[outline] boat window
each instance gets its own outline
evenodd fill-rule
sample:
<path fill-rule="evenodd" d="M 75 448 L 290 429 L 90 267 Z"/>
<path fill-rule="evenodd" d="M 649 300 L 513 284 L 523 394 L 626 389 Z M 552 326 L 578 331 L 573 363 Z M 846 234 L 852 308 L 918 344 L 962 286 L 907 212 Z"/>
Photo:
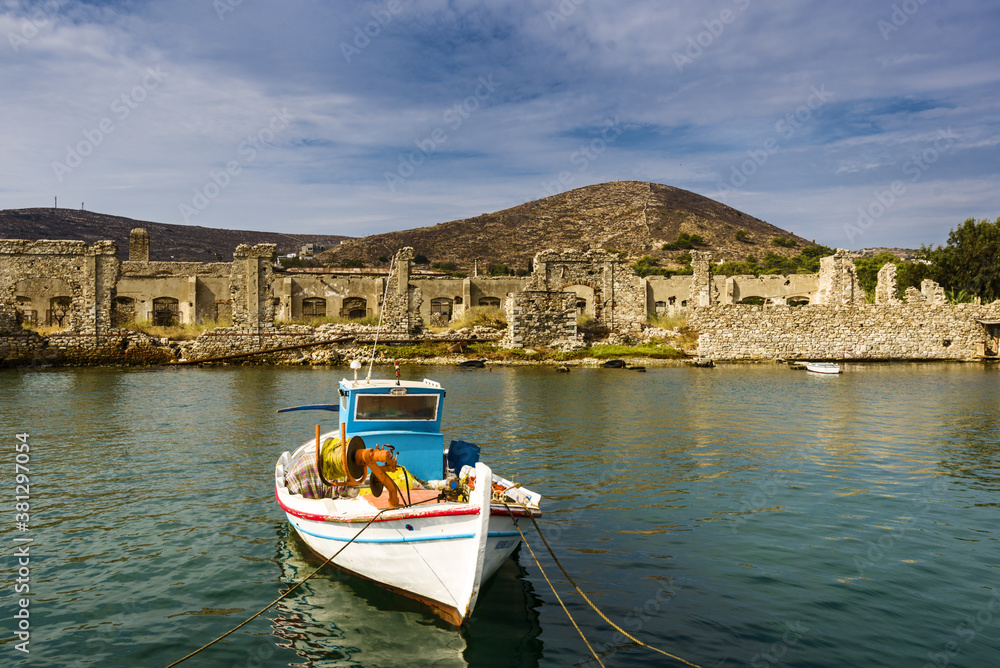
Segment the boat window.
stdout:
<path fill-rule="evenodd" d="M 439 395 L 433 394 L 395 396 L 363 394 L 358 396 L 355 416 L 355 420 L 435 420 Z"/>

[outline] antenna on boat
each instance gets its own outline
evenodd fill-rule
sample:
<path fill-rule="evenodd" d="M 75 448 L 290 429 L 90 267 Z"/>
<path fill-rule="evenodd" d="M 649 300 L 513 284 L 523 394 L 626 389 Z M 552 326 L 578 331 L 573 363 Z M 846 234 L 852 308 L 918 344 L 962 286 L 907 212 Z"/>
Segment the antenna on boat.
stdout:
<path fill-rule="evenodd" d="M 354 372 L 354 380 L 356 384 L 357 378 L 358 370 L 362 368 L 362 363 L 359 359 L 351 360 L 350 367 Z"/>
<path fill-rule="evenodd" d="M 382 302 L 380 309 L 379 321 L 376 333 L 375 340 L 370 358 L 369 369 L 365 380 L 366 384 L 370 381 L 373 364 L 385 309 L 387 296 L 392 275 L 392 269 L 396 258 L 395 254 L 390 262 L 389 273 L 387 277 Z"/>

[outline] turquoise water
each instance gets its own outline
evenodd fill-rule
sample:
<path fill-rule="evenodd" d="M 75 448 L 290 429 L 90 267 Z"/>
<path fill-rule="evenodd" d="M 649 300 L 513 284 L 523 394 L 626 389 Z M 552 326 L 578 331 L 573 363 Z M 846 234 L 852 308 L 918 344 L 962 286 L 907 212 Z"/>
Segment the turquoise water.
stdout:
<path fill-rule="evenodd" d="M 634 635 L 702 666 L 994 666 L 1000 653 L 1000 372 L 976 365 L 848 365 L 843 376 L 818 376 L 781 367 L 740 365 L 713 369 L 577 370 L 565 375 L 541 368 L 478 370 L 403 366 L 404 378 L 430 377 L 444 383 L 446 436 L 478 442 L 492 467 L 544 495 L 542 527 L 569 572 L 605 612 Z M 258 611 L 319 563 L 290 532 L 273 498 L 272 471 L 278 453 L 308 438 L 319 413 L 275 414 L 276 408 L 332 398 L 344 370 L 235 368 L 212 369 L 0 371 L 0 416 L 8 513 L 0 546 L 6 583 L 0 593 L 0 664 L 24 666 L 166 666 Z M 333 570 L 324 571 L 283 602 L 184 666 L 541 666 L 596 665 L 559 606 L 528 551 L 522 548 L 484 592 L 469 626 L 457 632 L 418 605 Z M 569 588 L 532 530 L 527 537 L 581 628 L 608 666 L 678 665 L 611 632 Z M 30 655 L 15 650 L 17 537 L 30 537 Z M 13 529 L 15 433 L 30 433 L 30 530 Z"/>

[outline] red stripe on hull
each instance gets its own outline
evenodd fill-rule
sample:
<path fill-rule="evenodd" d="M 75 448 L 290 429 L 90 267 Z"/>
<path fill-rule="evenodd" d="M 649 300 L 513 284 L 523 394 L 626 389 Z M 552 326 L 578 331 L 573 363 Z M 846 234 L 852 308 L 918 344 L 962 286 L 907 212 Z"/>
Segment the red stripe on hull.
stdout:
<path fill-rule="evenodd" d="M 361 516 L 333 515 L 309 513 L 292 508 L 283 503 L 278 493 L 278 488 L 275 484 L 275 497 L 282 510 L 296 517 L 314 521 L 348 523 L 364 523 L 369 521 L 376 513 Z M 413 518 L 428 518 L 449 516 L 472 515 L 479 514 L 479 508 L 473 507 L 460 508 L 450 507 L 445 509 L 424 511 L 406 514 L 394 514 L 390 517 L 380 516 L 374 522 L 396 521 Z M 509 510 L 505 507 L 491 507 L 491 516 L 511 516 L 518 517 L 541 516 L 541 511 L 531 511 L 518 507 Z"/>

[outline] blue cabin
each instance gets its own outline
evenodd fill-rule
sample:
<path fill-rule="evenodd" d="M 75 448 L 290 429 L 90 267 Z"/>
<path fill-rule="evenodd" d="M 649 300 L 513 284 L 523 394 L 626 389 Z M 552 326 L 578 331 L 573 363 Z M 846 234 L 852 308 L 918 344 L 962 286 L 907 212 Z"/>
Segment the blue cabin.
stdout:
<path fill-rule="evenodd" d="M 392 445 L 395 449 L 397 462 L 418 478 L 426 481 L 444 478 L 444 438 L 440 428 L 443 402 L 446 393 L 439 383 L 430 380 L 414 381 L 382 380 L 345 380 L 340 381 L 340 421 L 345 427 L 346 437 L 360 436 L 368 447 Z"/>

